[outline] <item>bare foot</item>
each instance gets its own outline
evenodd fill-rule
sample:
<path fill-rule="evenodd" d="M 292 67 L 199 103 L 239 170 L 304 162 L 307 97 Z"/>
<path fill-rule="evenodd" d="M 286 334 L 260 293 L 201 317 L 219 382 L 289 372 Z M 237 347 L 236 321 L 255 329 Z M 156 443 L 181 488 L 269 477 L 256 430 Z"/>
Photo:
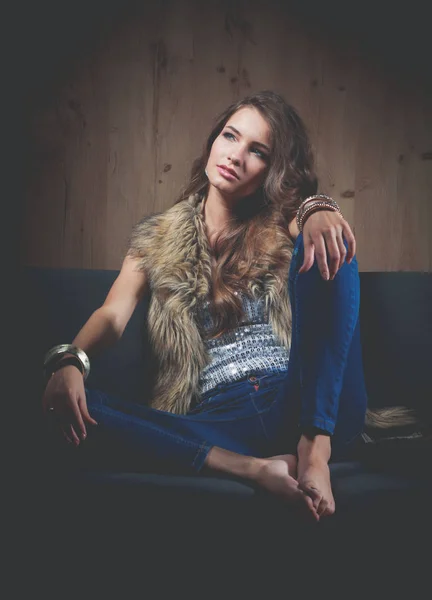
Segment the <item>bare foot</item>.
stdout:
<path fill-rule="evenodd" d="M 256 477 L 257 483 L 270 492 L 278 496 L 292 504 L 297 505 L 301 508 L 307 509 L 308 514 L 318 521 L 319 517 L 317 511 L 313 505 L 313 500 L 305 492 L 301 490 L 298 483 L 292 474 L 296 472 L 297 461 L 295 456 L 291 455 L 281 455 L 262 460 L 260 469 Z"/>
<path fill-rule="evenodd" d="M 292 454 L 286 454 L 284 455 L 277 455 L 270 457 L 269 456 L 269 460 L 283 460 L 288 466 L 289 474 L 295 479 L 297 479 L 297 469 L 298 461 L 297 456 L 296 456 Z"/>
<path fill-rule="evenodd" d="M 319 517 L 332 515 L 335 511 L 335 502 L 331 487 L 330 474 L 328 463 L 330 456 L 330 439 L 325 436 L 317 436 L 313 439 L 305 438 L 303 435 L 298 448 L 298 484 L 300 489 L 312 499 L 313 505 Z"/>

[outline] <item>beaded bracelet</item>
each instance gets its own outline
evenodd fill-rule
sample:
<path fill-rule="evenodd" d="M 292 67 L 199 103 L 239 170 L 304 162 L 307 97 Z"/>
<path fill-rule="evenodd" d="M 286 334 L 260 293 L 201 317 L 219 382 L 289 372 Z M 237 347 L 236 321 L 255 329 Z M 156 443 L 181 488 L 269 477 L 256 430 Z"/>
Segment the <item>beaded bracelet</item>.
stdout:
<path fill-rule="evenodd" d="M 313 202 L 314 204 L 319 201 L 323 202 L 323 201 L 327 202 L 335 208 L 340 210 L 336 202 L 330 197 L 324 194 L 318 194 L 310 196 L 303 201 L 302 202 L 299 207 L 296 214 L 296 220 L 299 230 L 301 230 L 300 224 L 302 220 L 302 217 L 305 211 L 310 208 L 311 204 L 307 207 L 306 205 Z"/>
<path fill-rule="evenodd" d="M 341 211 L 338 205 L 334 202 L 331 203 L 327 201 L 317 201 L 312 203 L 302 212 L 301 216 L 297 220 L 297 224 L 300 232 L 302 232 L 304 224 L 308 217 L 315 212 L 319 210 L 330 210 L 334 212 L 337 212 L 342 215 Z"/>
<path fill-rule="evenodd" d="M 335 202 L 331 197 L 325 194 L 315 194 L 317 195 L 312 195 L 308 197 L 304 200 L 301 203 L 298 209 L 298 212 L 302 212 L 305 208 L 306 204 L 307 204 L 312 201 L 321 200 L 325 200 L 331 203 Z"/>
<path fill-rule="evenodd" d="M 304 211 L 309 207 L 311 202 L 327 202 L 336 208 L 339 208 L 336 202 L 331 198 L 325 194 L 317 194 L 314 196 L 310 196 L 304 200 L 300 205 L 297 211 L 297 223 L 299 222 Z M 309 204 L 309 206 L 305 205 Z"/>
<path fill-rule="evenodd" d="M 317 199 L 326 200 L 331 202 L 335 202 L 331 197 L 325 194 L 320 193 L 320 194 L 311 195 L 304 200 L 302 202 L 299 207 L 299 211 L 303 208 L 305 204 L 313 200 Z"/>
<path fill-rule="evenodd" d="M 335 212 L 341 213 L 340 209 L 332 204 L 327 202 L 321 201 L 312 204 L 303 212 L 299 220 L 299 229 L 300 233 L 303 230 L 304 224 L 309 217 L 315 212 L 322 210 L 329 210 Z"/>

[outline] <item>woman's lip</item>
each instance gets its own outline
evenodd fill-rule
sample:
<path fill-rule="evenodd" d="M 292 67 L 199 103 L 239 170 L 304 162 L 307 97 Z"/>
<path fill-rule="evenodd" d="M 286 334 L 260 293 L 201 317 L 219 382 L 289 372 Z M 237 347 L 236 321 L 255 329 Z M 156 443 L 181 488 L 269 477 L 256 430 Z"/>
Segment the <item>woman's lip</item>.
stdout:
<path fill-rule="evenodd" d="M 224 168 L 219 166 L 217 166 L 218 169 L 221 175 L 226 178 L 232 181 L 237 179 L 237 177 Z"/>

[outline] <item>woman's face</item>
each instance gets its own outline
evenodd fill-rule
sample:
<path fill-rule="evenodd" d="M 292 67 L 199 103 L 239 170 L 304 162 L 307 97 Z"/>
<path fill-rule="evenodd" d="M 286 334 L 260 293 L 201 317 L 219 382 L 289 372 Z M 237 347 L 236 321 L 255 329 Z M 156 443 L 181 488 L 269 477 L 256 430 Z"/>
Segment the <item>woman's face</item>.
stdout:
<path fill-rule="evenodd" d="M 270 147 L 270 127 L 259 111 L 251 107 L 244 107 L 232 115 L 219 135 L 213 143 L 206 168 L 208 177 L 211 185 L 218 189 L 223 196 L 236 200 L 254 193 L 264 182 L 269 167 Z"/>

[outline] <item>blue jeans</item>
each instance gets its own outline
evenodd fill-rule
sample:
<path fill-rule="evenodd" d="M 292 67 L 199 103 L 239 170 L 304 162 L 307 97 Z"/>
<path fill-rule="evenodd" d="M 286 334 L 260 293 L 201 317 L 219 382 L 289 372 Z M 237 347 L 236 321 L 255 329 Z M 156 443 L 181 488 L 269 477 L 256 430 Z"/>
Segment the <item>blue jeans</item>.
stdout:
<path fill-rule="evenodd" d="M 97 436 L 103 437 L 112 455 L 122 456 L 147 469 L 150 464 L 163 471 L 199 472 L 212 445 L 242 454 L 262 457 L 295 452 L 301 432 L 312 426 L 325 430 L 332 438 L 332 460 L 346 454 L 362 431 L 367 403 L 367 397 L 363 375 L 359 323 L 359 303 L 360 297 L 358 267 L 355 256 L 350 264 L 344 263 L 333 281 L 322 280 L 316 261 L 308 272 L 299 274 L 304 254 L 303 238 L 301 233 L 296 241 L 289 273 L 289 292 L 293 317 L 292 339 L 288 371 L 276 373 L 269 371 L 249 372 L 243 380 L 227 385 L 219 385 L 202 396 L 201 402 L 185 415 L 178 415 L 123 401 L 98 390 L 86 389 L 89 413 L 99 423 Z"/>

